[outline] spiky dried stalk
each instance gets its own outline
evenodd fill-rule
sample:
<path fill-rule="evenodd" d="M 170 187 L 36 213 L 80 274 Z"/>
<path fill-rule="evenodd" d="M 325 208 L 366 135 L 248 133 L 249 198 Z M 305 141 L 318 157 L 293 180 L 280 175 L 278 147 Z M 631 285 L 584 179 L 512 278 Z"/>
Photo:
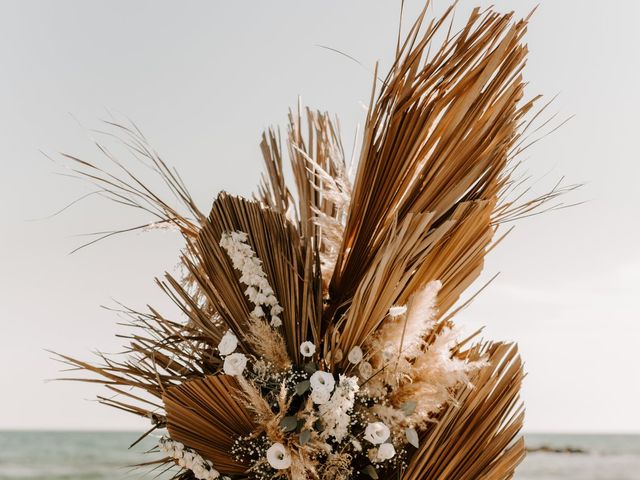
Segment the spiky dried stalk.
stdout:
<path fill-rule="evenodd" d="M 378 362 L 386 377 L 399 388 L 386 407 L 389 416 L 395 415 L 402 397 L 425 394 L 427 369 L 415 370 L 450 329 L 460 295 L 478 278 L 499 224 L 532 213 L 567 190 L 560 187 L 534 200 L 513 199 L 513 159 L 522 151 L 528 116 L 536 99 L 524 101 L 522 72 L 528 51 L 522 41 L 529 18 L 514 22 L 513 15 L 475 9 L 459 33 L 446 32 L 441 45 L 433 43 L 452 15 L 453 6 L 441 17 L 426 24 L 426 6 L 398 48 L 394 64 L 379 86 L 376 78 L 364 129 L 358 169 L 353 184 L 348 176 L 337 122 L 324 113 L 300 108 L 290 113 L 284 149 L 274 129 L 263 134 L 261 147 L 267 170 L 254 201 L 220 193 L 207 217 L 198 210 L 178 175 L 160 159 L 137 129 L 111 124 L 132 153 L 155 171 L 183 208 L 174 207 L 100 145 L 118 172 L 112 172 L 70 155 L 75 173 L 100 186 L 102 195 L 152 214 L 153 224 L 174 225 L 187 243 L 180 261 L 186 273 L 183 280 L 168 274 L 156 282 L 184 314 L 186 322 L 168 319 L 152 308 L 147 314 L 124 309 L 136 330 L 129 336 L 128 358 L 102 356 L 100 365 L 61 356 L 71 366 L 101 377 L 84 380 L 103 383 L 124 399 L 100 398 L 105 404 L 151 418 L 155 428 L 167 427 L 170 435 L 212 461 L 221 471 L 244 478 L 249 467 L 230 454 L 233 440 L 269 430 L 280 439 L 279 423 L 288 407 L 286 397 L 278 396 L 279 412 L 274 414 L 260 387 L 219 374 L 223 365 L 215 348 L 228 329 L 236 335 L 241 353 L 268 359 L 282 370 L 303 364 L 300 343 L 310 341 L 319 346 L 327 369 L 346 373 L 353 369 L 345 355 L 354 347 L 373 345 L 381 338 L 392 338 L 396 360 Z M 508 479 L 524 454 L 523 442 L 515 440 L 523 422 L 519 393 L 523 372 L 515 345 L 476 344 L 466 350 L 469 339 L 450 351 L 450 363 L 467 362 L 451 385 L 446 382 L 421 422 L 420 447 L 412 453 L 402 480 L 443 479 Z M 224 233 L 237 231 L 244 232 L 282 308 L 282 326 L 273 331 L 266 321 L 255 319 L 239 274 L 219 242 Z M 316 469 L 312 460 L 322 448 L 313 437 L 307 444 L 290 442 L 297 455 L 290 470 L 298 475 L 351 476 L 349 454 L 332 455 L 325 469 Z M 384 331 L 391 306 L 410 305 L 399 336 Z M 282 152 L 288 152 L 295 185 L 287 185 Z M 437 281 L 441 287 L 436 300 L 420 296 Z M 308 400 L 303 410 L 312 417 L 313 403 Z M 395 472 L 380 472 L 382 478 L 399 478 Z"/>

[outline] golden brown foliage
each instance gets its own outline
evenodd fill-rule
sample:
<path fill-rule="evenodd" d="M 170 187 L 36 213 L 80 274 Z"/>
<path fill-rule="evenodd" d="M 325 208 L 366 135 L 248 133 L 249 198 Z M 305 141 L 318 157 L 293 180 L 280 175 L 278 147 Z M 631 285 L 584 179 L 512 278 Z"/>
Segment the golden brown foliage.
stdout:
<path fill-rule="evenodd" d="M 523 43 L 528 19 L 514 21 L 513 15 L 475 9 L 460 31 L 445 30 L 453 6 L 442 17 L 426 23 L 426 7 L 399 46 L 393 66 L 378 86 L 376 78 L 366 119 L 356 176 L 350 189 L 338 126 L 326 113 L 300 109 L 290 112 L 286 146 L 296 187 L 287 185 L 280 139 L 272 128 L 264 134 L 260 145 L 267 169 L 255 201 L 220 193 L 207 217 L 198 210 L 178 175 L 163 162 L 137 130 L 114 124 L 126 147 L 153 168 L 182 205 L 182 210 L 149 188 L 100 145 L 119 172 L 111 173 L 89 162 L 68 155 L 77 165 L 75 172 L 100 186 L 104 195 L 153 215 L 152 225 L 173 225 L 187 242 L 181 260 L 187 274 L 184 282 L 168 274 L 157 282 L 182 311 L 188 322 L 169 320 L 153 309 L 146 313 L 125 310 L 138 332 L 127 337 L 130 342 L 127 359 L 103 357 L 98 365 L 62 356 L 68 364 L 101 377 L 98 381 L 126 399 L 102 398 L 103 403 L 152 419 L 155 427 L 167 426 L 171 437 L 198 451 L 224 473 L 241 474 L 248 468 L 232 459 L 231 444 L 237 437 L 254 433 L 257 419 L 277 429 L 278 421 L 256 387 L 219 374 L 221 366 L 214 349 L 228 328 L 238 336 L 242 352 L 267 357 L 281 368 L 300 363 L 299 344 L 310 339 L 324 352 L 346 352 L 377 334 L 392 305 L 404 305 L 432 280 L 440 280 L 438 330 L 450 323 L 460 296 L 479 276 L 499 224 L 531 213 L 563 192 L 559 187 L 534 200 L 513 200 L 513 158 L 521 152 L 528 119 L 535 100 L 524 101 L 523 69 L 528 49 Z M 471 361 L 486 355 L 487 361 L 473 377 L 474 388 L 463 384 L 433 424 L 422 431 L 420 447 L 413 454 L 402 480 L 509 479 L 525 453 L 522 440 L 515 441 L 524 417 L 518 394 L 524 373 L 515 346 L 500 344 L 476 345 L 465 353 Z M 219 242 L 223 232 L 245 231 L 282 308 L 283 325 L 273 337 L 250 317 L 251 310 L 237 272 Z M 292 445 L 297 452 L 310 451 L 293 459 L 297 475 L 316 474 L 307 461 L 316 449 L 312 440 L 307 446 Z M 326 467 L 323 478 L 348 478 L 345 457 L 334 456 Z M 346 359 L 332 363 L 332 369 L 346 368 Z M 336 268 L 327 276 L 327 264 Z"/>

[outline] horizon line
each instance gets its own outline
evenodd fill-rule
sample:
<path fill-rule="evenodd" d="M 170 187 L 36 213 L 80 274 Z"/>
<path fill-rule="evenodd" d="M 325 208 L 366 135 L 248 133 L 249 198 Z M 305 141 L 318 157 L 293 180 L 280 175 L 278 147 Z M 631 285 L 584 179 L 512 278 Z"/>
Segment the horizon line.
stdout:
<path fill-rule="evenodd" d="M 0 433 L 126 433 L 139 434 L 144 432 L 144 429 L 122 428 L 123 429 L 89 428 L 33 428 L 29 427 L 25 428 L 0 427 Z M 640 431 L 622 431 L 618 430 L 604 431 L 565 431 L 557 430 L 551 431 L 537 430 L 521 431 L 521 435 L 581 435 L 585 436 L 608 435 L 631 435 L 636 436 L 640 435 Z"/>

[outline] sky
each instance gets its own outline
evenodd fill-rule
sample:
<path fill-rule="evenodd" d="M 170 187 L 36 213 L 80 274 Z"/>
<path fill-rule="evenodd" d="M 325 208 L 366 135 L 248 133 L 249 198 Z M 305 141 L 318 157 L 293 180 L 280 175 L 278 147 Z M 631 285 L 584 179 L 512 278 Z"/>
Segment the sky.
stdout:
<path fill-rule="evenodd" d="M 173 232 L 137 233 L 114 238 L 69 255 L 84 239 L 79 234 L 134 225 L 139 218 L 133 212 L 92 196 L 51 218 L 45 218 L 92 189 L 65 176 L 58 151 L 94 160 L 101 158 L 91 141 L 102 120 L 112 117 L 134 121 L 165 160 L 178 169 L 204 211 L 219 190 L 249 196 L 261 173 L 258 139 L 265 126 L 286 124 L 287 109 L 301 97 L 304 103 L 339 115 L 346 146 L 353 146 L 357 125 L 362 124 L 376 60 L 384 71 L 391 61 L 398 25 L 399 0 L 232 2 L 5 0 L 0 18 L 0 201 L 3 211 L 0 240 L 0 429 L 143 429 L 146 422 L 97 404 L 92 398 L 105 391 L 94 385 L 47 381 L 65 375 L 47 349 L 89 359 L 93 350 L 120 351 L 118 317 L 99 306 L 114 306 L 116 301 L 138 308 L 168 305 L 152 278 L 174 269 L 181 242 Z M 536 145 L 526 157 L 526 169 L 541 192 L 563 175 L 569 183 L 585 183 L 567 202 L 585 201 L 581 206 L 524 220 L 488 258 L 485 271 L 474 289 L 498 272 L 499 276 L 458 318 L 470 331 L 485 325 L 484 338 L 518 342 L 528 373 L 522 395 L 527 407 L 526 431 L 540 432 L 640 432 L 640 379 L 637 353 L 640 346 L 640 264 L 637 183 L 640 172 L 637 143 L 640 67 L 637 52 L 639 3 L 631 0 L 600 3 L 572 0 L 492 1 L 498 11 L 514 9 L 522 17 L 540 2 L 529 29 L 528 95 L 558 96 L 550 110 L 571 121 Z M 456 17 L 462 19 L 479 0 L 461 0 Z M 411 18 L 422 4 L 417 0 L 406 0 L 406 17 Z M 357 59 L 359 63 L 318 46 L 333 47 Z M 436 0 L 431 12 L 436 15 L 447 3 Z"/>

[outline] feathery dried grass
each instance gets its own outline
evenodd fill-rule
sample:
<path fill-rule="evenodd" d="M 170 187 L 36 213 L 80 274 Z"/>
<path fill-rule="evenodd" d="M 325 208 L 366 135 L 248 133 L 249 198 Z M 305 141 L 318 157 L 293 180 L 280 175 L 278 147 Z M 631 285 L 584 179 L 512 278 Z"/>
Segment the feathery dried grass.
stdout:
<path fill-rule="evenodd" d="M 286 370 L 291 367 L 292 363 L 287 353 L 287 347 L 281 335 L 264 320 L 257 318 L 250 318 L 248 328 L 244 335 L 245 339 L 253 351 L 260 357 L 269 362 L 282 371 Z"/>

